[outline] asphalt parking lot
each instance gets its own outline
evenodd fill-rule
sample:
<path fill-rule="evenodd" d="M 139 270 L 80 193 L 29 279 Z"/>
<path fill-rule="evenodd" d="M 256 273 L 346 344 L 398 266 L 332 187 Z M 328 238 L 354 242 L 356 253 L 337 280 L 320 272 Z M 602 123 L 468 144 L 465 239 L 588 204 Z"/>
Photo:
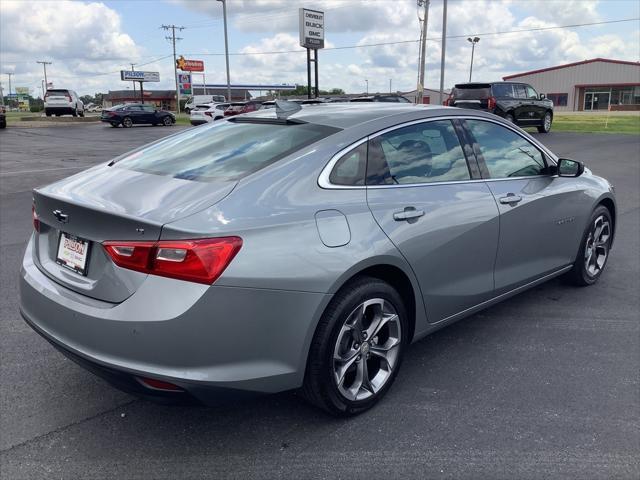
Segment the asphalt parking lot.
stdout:
<path fill-rule="evenodd" d="M 640 297 L 640 135 L 549 134 L 537 136 L 559 155 L 582 160 L 597 174 L 605 176 L 615 185 L 619 202 L 618 233 L 607 269 L 597 286 L 579 289 L 554 280 L 444 329 L 411 346 L 395 385 L 379 406 L 355 419 L 332 419 L 289 393 L 217 408 L 160 406 L 120 393 L 66 359 L 26 325 L 18 313 L 17 277 L 22 254 L 31 229 L 31 189 L 64 177 L 181 128 L 141 127 L 125 130 L 95 124 L 46 128 L 11 128 L 0 132 L 0 413 L 0 476 L 4 479 L 74 478 L 192 478 L 345 478 L 636 479 L 640 477 Z"/>

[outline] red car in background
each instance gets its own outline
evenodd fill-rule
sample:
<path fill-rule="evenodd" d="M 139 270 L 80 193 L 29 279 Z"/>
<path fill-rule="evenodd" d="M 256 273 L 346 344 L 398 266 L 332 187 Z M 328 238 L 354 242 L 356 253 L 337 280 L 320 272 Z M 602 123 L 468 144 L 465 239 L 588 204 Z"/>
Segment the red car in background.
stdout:
<path fill-rule="evenodd" d="M 245 102 L 231 102 L 228 108 L 224 112 L 224 116 L 226 117 L 252 112 L 260 109 L 262 105 L 258 102 L 252 101 L 247 101 Z"/>

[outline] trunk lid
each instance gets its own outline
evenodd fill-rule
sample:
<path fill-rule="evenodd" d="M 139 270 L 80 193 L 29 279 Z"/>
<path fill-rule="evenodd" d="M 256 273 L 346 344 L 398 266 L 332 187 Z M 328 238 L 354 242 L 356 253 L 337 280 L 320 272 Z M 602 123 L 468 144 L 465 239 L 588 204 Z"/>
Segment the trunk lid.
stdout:
<path fill-rule="evenodd" d="M 99 166 L 48 186 L 34 190 L 34 207 L 40 221 L 40 232 L 36 232 L 34 253 L 36 263 L 44 273 L 56 281 L 73 290 L 94 298 L 115 303 L 123 301 L 132 294 L 146 278 L 146 274 L 117 267 L 104 250 L 101 244 L 104 240 L 154 241 L 158 239 L 164 224 L 193 214 L 218 202 L 233 190 L 236 181 L 199 182 L 140 172 L 127 169 Z M 89 242 L 86 263 L 86 275 L 81 275 L 56 262 L 62 232 Z"/>

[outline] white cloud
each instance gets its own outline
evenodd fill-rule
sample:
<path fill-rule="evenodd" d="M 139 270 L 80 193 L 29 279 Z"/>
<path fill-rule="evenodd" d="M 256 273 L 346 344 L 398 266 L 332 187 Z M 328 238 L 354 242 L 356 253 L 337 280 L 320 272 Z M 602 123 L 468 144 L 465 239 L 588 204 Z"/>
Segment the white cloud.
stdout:
<path fill-rule="evenodd" d="M 102 72 L 115 72 L 129 63 L 140 58 L 141 49 L 128 34 L 122 31 L 121 20 L 117 12 L 101 3 L 72 2 L 67 0 L 51 1 L 21 1 L 1 0 L 0 7 L 1 56 L 2 70 L 15 72 L 17 85 L 29 85 L 35 95 L 42 77 L 42 66 L 37 64 L 35 60 L 45 60 L 54 62 L 47 68 L 49 81 L 53 81 L 55 86 L 71 88 L 93 93 L 92 89 L 103 89 L 108 76 L 90 76 Z M 112 73 L 110 79 L 117 78 L 117 73 Z"/>

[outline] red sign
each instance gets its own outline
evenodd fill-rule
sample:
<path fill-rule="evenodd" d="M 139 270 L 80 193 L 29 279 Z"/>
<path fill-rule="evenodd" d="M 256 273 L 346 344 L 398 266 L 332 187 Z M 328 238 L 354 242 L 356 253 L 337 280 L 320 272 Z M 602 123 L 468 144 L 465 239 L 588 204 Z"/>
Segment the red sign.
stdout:
<path fill-rule="evenodd" d="M 177 68 L 183 71 L 200 72 L 204 72 L 204 62 L 200 60 L 190 60 L 186 59 L 181 55 L 176 61 Z"/>

